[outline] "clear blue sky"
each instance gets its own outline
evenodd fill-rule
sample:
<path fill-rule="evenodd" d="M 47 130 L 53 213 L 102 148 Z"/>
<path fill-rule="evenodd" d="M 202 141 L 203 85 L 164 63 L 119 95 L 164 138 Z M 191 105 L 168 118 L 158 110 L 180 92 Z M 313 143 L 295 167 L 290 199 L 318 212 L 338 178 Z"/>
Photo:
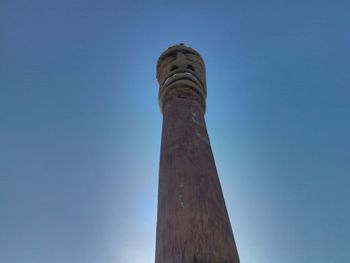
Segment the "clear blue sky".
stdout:
<path fill-rule="evenodd" d="M 350 1 L 140 1 L 15 1 L 0 0 L 0 263 L 149 263 L 154 261 L 158 170 L 162 117 L 157 103 L 158 87 L 155 76 L 156 59 L 170 45 L 183 42 L 199 51 L 205 60 L 207 68 L 208 94 L 206 119 L 215 159 L 242 263 L 350 263 L 350 102 L 350 64 Z"/>

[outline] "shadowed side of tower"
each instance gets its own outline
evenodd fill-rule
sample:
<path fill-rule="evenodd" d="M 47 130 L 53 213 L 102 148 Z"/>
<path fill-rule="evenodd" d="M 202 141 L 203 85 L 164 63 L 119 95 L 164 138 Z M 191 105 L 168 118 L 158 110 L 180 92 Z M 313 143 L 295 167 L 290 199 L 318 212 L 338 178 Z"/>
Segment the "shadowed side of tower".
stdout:
<path fill-rule="evenodd" d="M 181 44 L 169 48 L 160 56 L 157 66 L 157 78 L 160 85 L 159 100 L 160 107 L 163 114 L 163 124 L 160 163 L 159 180 L 157 229 L 156 246 L 156 263 L 239 263 L 239 259 L 220 184 L 211 148 L 204 117 L 206 105 L 206 91 L 205 68 L 204 62 L 200 55 L 193 49 Z"/>

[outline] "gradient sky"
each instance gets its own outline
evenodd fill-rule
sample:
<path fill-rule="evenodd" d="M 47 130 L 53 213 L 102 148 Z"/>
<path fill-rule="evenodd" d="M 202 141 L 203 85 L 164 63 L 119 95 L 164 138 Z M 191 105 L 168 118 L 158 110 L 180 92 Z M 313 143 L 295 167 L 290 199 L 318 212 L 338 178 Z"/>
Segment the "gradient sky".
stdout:
<path fill-rule="evenodd" d="M 350 1 L 204 1 L 80 1 L 34 1 L 0 0 L 0 263 L 154 263 L 158 169 L 162 118 L 157 101 L 158 85 L 154 74 L 157 58 L 169 46 L 182 42 L 198 50 L 206 62 L 208 91 L 206 119 L 213 150 L 240 257 L 242 263 L 350 263 L 350 71 Z"/>

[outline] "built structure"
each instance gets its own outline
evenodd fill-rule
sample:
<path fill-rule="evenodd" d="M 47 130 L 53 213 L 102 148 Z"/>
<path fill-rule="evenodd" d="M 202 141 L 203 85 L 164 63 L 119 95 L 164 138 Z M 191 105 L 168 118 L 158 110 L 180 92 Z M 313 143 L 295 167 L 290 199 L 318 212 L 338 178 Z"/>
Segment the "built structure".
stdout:
<path fill-rule="evenodd" d="M 161 111 L 163 115 L 163 122 L 160 161 L 156 247 L 156 263 L 239 263 L 239 259 L 218 176 L 205 123 L 206 97 L 207 93 L 205 69 L 204 61 L 197 51 L 180 43 L 169 48 L 160 56 L 157 65 L 157 78 L 160 86 L 159 93 L 159 102 Z"/>

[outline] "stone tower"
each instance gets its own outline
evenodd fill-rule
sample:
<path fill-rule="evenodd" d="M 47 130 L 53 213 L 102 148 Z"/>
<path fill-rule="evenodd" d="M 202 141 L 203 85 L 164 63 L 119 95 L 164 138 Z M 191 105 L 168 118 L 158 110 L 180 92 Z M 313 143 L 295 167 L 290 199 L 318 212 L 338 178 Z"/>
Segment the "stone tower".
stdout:
<path fill-rule="evenodd" d="M 159 181 L 156 250 L 156 263 L 239 263 L 239 259 L 225 204 L 212 152 L 204 118 L 207 92 L 204 62 L 199 53 L 187 46 L 180 44 L 168 48 L 160 57 L 157 64 L 157 78 L 160 86 L 159 95 L 159 103 L 163 118 Z"/>

